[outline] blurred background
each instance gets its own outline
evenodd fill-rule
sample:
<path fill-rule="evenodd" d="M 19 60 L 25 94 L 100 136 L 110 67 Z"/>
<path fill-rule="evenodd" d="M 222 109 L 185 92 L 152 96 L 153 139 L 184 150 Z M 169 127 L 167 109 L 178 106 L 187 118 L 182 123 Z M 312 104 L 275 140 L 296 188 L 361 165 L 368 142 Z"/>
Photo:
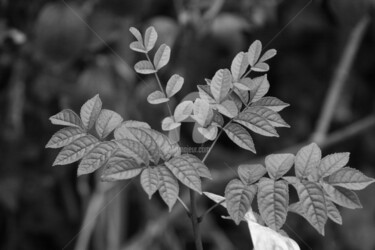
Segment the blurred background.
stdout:
<path fill-rule="evenodd" d="M 291 104 L 281 115 L 291 125 L 291 129 L 279 129 L 280 138 L 254 137 L 258 155 L 240 150 L 223 137 L 209 158 L 208 163 L 216 180 L 205 184 L 205 189 L 222 195 L 227 181 L 233 177 L 238 164 L 259 161 L 267 154 L 279 151 L 297 152 L 298 147 L 314 140 L 320 144 L 324 154 L 351 151 L 350 165 L 370 176 L 375 177 L 375 43 L 374 0 L 320 0 L 312 1 L 290 0 L 93 0 L 52 1 L 43 0 L 0 0 L 0 249 L 10 250 L 73 249 L 142 250 L 194 249 L 190 222 L 178 203 L 170 215 L 158 195 L 149 201 L 138 182 L 99 183 L 95 175 L 76 178 L 76 165 L 51 168 L 58 150 L 45 150 L 45 144 L 58 128 L 50 124 L 48 118 L 66 107 L 78 112 L 81 105 L 98 92 L 106 108 L 115 110 L 125 118 L 146 121 L 158 130 L 165 110 L 146 102 L 147 95 L 157 88 L 153 78 L 136 75 L 133 65 L 142 57 L 129 49 L 130 42 L 134 40 L 128 29 L 133 26 L 143 30 L 152 24 L 159 34 L 158 44 L 165 43 L 172 47 L 171 63 L 160 73 L 164 84 L 174 72 L 186 78 L 183 90 L 177 97 L 176 103 L 221 68 L 228 68 L 234 56 L 258 38 L 268 49 L 275 48 L 279 53 L 270 63 L 269 77 L 271 89 L 269 94 Z M 368 250 L 375 249 L 375 185 L 358 193 L 365 208 L 361 210 L 342 209 L 343 227 L 328 221 L 325 237 L 320 236 L 303 218 L 290 214 L 284 229 L 303 249 L 344 250 L 359 249 Z M 253 249 L 246 224 L 235 226 L 232 222 L 221 219 L 225 209 L 218 208 L 202 222 L 204 247 L 208 250 Z M 214 204 L 201 196 L 198 208 L 201 212 Z M 184 142 L 191 145 L 191 129 L 188 125 L 182 132 Z"/>

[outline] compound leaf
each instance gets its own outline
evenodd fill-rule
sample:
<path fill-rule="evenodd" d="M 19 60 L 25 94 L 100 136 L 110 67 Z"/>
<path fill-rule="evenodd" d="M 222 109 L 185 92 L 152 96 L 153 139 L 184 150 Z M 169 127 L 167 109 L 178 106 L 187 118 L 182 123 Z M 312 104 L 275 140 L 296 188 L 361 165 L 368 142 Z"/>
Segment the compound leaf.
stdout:
<path fill-rule="evenodd" d="M 147 168 L 143 170 L 140 177 L 140 182 L 143 189 L 148 195 L 149 199 L 151 199 L 152 195 L 156 192 L 159 186 L 159 182 L 158 171 L 155 169 L 157 168 Z"/>
<path fill-rule="evenodd" d="M 248 210 L 250 209 L 252 201 L 256 194 L 257 189 L 256 185 L 246 185 L 239 180 L 235 179 L 228 183 L 225 189 L 225 197 L 227 205 L 227 209 L 229 214 L 236 224 L 238 225 L 245 215 Z"/>
<path fill-rule="evenodd" d="M 232 62 L 231 67 L 231 71 L 233 78 L 233 82 L 238 82 L 242 76 L 245 72 L 249 65 L 248 56 L 247 58 L 247 53 L 243 52 L 239 52 L 235 57 Z"/>
<path fill-rule="evenodd" d="M 221 103 L 226 97 L 227 96 L 232 85 L 232 79 L 230 71 L 227 69 L 219 69 L 215 74 L 211 82 L 210 87 L 211 92 L 217 103 Z"/>
<path fill-rule="evenodd" d="M 123 120 L 123 118 L 117 113 L 113 111 L 105 109 L 102 109 L 100 113 L 96 122 L 95 127 L 96 131 L 100 138 L 106 138 L 114 129 L 120 125 Z"/>
<path fill-rule="evenodd" d="M 53 135 L 49 141 L 46 146 L 46 148 L 58 148 L 63 147 L 71 143 L 75 140 L 86 135 L 87 135 L 85 131 L 83 129 L 75 127 L 67 127 L 58 131 Z"/>
<path fill-rule="evenodd" d="M 263 220 L 268 226 L 277 231 L 282 227 L 286 220 L 288 209 L 289 202 L 288 183 L 283 180 L 277 181 L 267 178 L 262 178 L 258 184 L 258 189 L 257 198 L 259 210 Z"/>
<path fill-rule="evenodd" d="M 342 168 L 348 163 L 349 159 L 350 153 L 333 153 L 335 154 L 328 155 L 323 158 L 320 162 L 319 166 L 318 167 L 318 175 L 320 178 L 328 176 Z"/>
<path fill-rule="evenodd" d="M 91 173 L 103 166 L 117 148 L 117 144 L 115 142 L 111 141 L 108 141 L 100 143 L 95 147 L 83 158 L 78 167 L 77 176 L 81 176 L 82 175 Z"/>
<path fill-rule="evenodd" d="M 234 123 L 232 123 L 227 126 L 224 127 L 224 130 L 228 137 L 236 144 L 240 147 L 250 151 L 254 153 L 256 153 L 253 140 L 251 136 L 246 129 L 239 125 Z"/>
<path fill-rule="evenodd" d="M 262 50 L 262 45 L 260 41 L 259 40 L 255 40 L 250 46 L 248 50 L 247 57 L 248 55 L 248 61 L 251 67 L 255 65 L 258 61 Z"/>
<path fill-rule="evenodd" d="M 295 160 L 295 168 L 296 176 L 300 178 L 305 177 L 307 177 L 313 170 L 317 168 L 320 162 L 321 158 L 321 151 L 317 144 L 313 143 L 310 144 L 300 149 L 297 154 Z"/>
<path fill-rule="evenodd" d="M 180 91 L 184 83 L 184 78 L 177 74 L 175 74 L 171 76 L 167 83 L 166 88 L 166 94 L 168 98 L 172 97 L 173 96 Z"/>
<path fill-rule="evenodd" d="M 87 101 L 81 108 L 80 113 L 81 119 L 83 124 L 86 129 L 91 129 L 95 123 L 101 111 L 102 107 L 102 102 L 99 96 L 100 95 L 95 95 L 95 96 Z"/>
<path fill-rule="evenodd" d="M 293 154 L 270 154 L 265 158 L 265 162 L 266 168 L 270 177 L 273 179 L 278 179 L 288 172 L 293 165 L 294 163 L 294 158 L 295 158 Z"/>
<path fill-rule="evenodd" d="M 169 101 L 169 98 L 166 97 L 165 94 L 158 90 L 156 90 L 148 95 L 147 100 L 150 104 L 159 104 L 164 103 Z"/>
<path fill-rule="evenodd" d="M 238 174 L 242 182 L 247 185 L 250 185 L 256 182 L 257 181 L 267 173 L 267 172 L 263 165 L 259 164 L 243 164 L 238 167 Z"/>
<path fill-rule="evenodd" d="M 151 62 L 150 62 L 146 60 L 142 60 L 142 61 L 137 62 L 134 67 L 135 71 L 140 74 L 152 74 L 156 72 L 156 70 Z"/>
<path fill-rule="evenodd" d="M 150 26 L 152 27 L 147 28 L 145 32 L 144 39 L 144 45 L 147 51 L 148 52 L 153 49 L 154 46 L 157 40 L 158 36 L 158 35 L 154 27 Z"/>
<path fill-rule="evenodd" d="M 358 197 L 353 191 L 343 188 L 339 186 L 335 187 L 326 183 L 322 183 L 322 185 L 327 196 L 330 200 L 339 205 L 347 208 L 352 209 L 362 208 L 361 202 L 360 201 Z"/>
<path fill-rule="evenodd" d="M 162 44 L 158 49 L 155 54 L 153 62 L 154 64 L 155 69 L 158 70 L 167 65 L 170 59 L 170 55 L 171 51 L 170 47 L 165 44 Z"/>
<path fill-rule="evenodd" d="M 84 127 L 81 120 L 77 114 L 73 111 L 69 109 L 65 109 L 55 115 L 50 117 L 49 119 L 53 125 L 60 125 L 74 127 L 81 128 L 83 129 Z"/>
<path fill-rule="evenodd" d="M 79 160 L 86 154 L 96 145 L 98 141 L 94 136 L 90 135 L 86 135 L 74 141 L 70 144 L 64 147 L 60 152 L 56 158 L 53 164 L 53 166 L 58 165 L 64 165 L 69 164 L 75 162 Z"/>
<path fill-rule="evenodd" d="M 169 211 L 171 211 L 177 199 L 179 191 L 179 185 L 177 180 L 170 170 L 166 167 L 163 165 L 159 166 L 157 166 L 156 169 L 158 171 L 159 181 L 159 193 L 164 202 L 166 203 L 169 208 Z"/>
<path fill-rule="evenodd" d="M 102 182 L 103 181 L 115 181 L 129 179 L 133 178 L 140 174 L 143 169 L 144 168 L 137 163 L 137 162 L 132 159 L 130 159 L 124 154 L 120 152 L 116 152 L 108 161 L 101 177 Z"/>
<path fill-rule="evenodd" d="M 276 112 L 278 112 L 289 106 L 290 105 L 282 101 L 275 97 L 266 96 L 268 97 L 264 97 L 255 102 L 251 104 L 251 107 L 260 106 L 270 109 Z"/>
<path fill-rule="evenodd" d="M 375 181 L 373 178 L 368 177 L 358 170 L 349 167 L 345 167 L 330 175 L 327 182 L 332 185 L 336 186 L 340 186 L 351 190 L 362 190 Z"/>
<path fill-rule="evenodd" d="M 252 79 L 251 83 L 250 94 L 250 98 L 251 102 L 255 102 L 261 99 L 268 91 L 270 87 L 269 80 L 268 82 L 267 75 L 262 75 L 264 76 L 257 77 L 253 79 Z"/>

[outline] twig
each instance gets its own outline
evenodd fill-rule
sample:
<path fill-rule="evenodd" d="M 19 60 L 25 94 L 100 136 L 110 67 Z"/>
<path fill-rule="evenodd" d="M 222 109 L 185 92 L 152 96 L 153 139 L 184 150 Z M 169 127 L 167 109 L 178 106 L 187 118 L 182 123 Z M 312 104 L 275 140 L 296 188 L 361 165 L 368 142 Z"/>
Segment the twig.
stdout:
<path fill-rule="evenodd" d="M 336 70 L 331 83 L 323 105 L 321 115 L 317 123 L 316 131 L 313 133 L 312 140 L 318 143 L 323 141 L 329 129 L 330 124 L 336 108 L 342 90 L 345 82 L 349 73 L 363 37 L 371 19 L 366 15 L 361 19 L 353 29 L 351 33 L 348 41 L 343 53 L 342 57 Z"/>

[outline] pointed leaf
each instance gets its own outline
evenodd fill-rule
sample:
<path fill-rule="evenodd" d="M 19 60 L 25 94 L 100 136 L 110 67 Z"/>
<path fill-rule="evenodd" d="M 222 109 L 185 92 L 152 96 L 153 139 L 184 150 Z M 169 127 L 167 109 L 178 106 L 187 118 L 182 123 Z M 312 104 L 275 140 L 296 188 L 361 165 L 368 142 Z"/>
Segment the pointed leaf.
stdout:
<path fill-rule="evenodd" d="M 268 82 L 267 75 L 265 75 L 252 79 L 250 93 L 250 98 L 251 102 L 255 102 L 261 99 L 268 91 L 270 87 L 269 80 Z"/>
<path fill-rule="evenodd" d="M 259 72 L 265 72 L 269 71 L 270 68 L 268 64 L 263 62 L 260 62 L 258 63 L 252 67 L 251 66 L 252 71 Z"/>
<path fill-rule="evenodd" d="M 247 57 L 247 53 L 243 52 L 241 52 L 237 54 L 233 60 L 231 66 L 231 72 L 233 77 L 233 81 L 237 83 L 245 72 L 248 66 L 249 66 L 249 62 Z"/>
<path fill-rule="evenodd" d="M 251 104 L 252 107 L 259 106 L 261 106 L 272 110 L 276 112 L 278 112 L 289 106 L 289 104 L 285 103 L 277 98 L 276 97 L 272 97 L 266 96 L 268 97 L 264 97 L 255 102 Z"/>
<path fill-rule="evenodd" d="M 192 114 L 194 107 L 194 105 L 192 101 L 184 101 L 177 105 L 177 106 L 175 109 L 174 114 L 174 118 L 176 122 L 181 122 L 188 118 Z"/>
<path fill-rule="evenodd" d="M 339 186 L 352 190 L 362 190 L 375 181 L 373 178 L 368 177 L 358 170 L 349 167 L 345 167 L 340 170 L 336 172 L 329 176 L 328 183 L 335 186 Z"/>
<path fill-rule="evenodd" d="M 363 208 L 362 207 L 361 203 L 357 195 L 352 191 L 338 186 L 336 187 L 330 185 L 326 183 L 322 183 L 322 185 L 325 191 L 328 198 L 329 199 L 338 205 L 351 209 Z"/>
<path fill-rule="evenodd" d="M 264 62 L 274 57 L 275 55 L 276 57 L 277 51 L 274 49 L 269 49 L 271 50 L 267 50 L 262 56 L 259 61 L 262 62 Z"/>
<path fill-rule="evenodd" d="M 144 45 L 147 51 L 148 52 L 153 49 L 154 46 L 158 37 L 158 35 L 154 27 L 150 26 L 152 27 L 147 28 L 145 32 L 144 39 Z"/>
<path fill-rule="evenodd" d="M 232 79 L 230 71 L 227 69 L 219 69 L 215 74 L 212 80 L 210 87 L 211 92 L 217 103 L 221 103 L 226 97 L 232 85 Z"/>
<path fill-rule="evenodd" d="M 257 198 L 259 210 L 262 218 L 269 227 L 275 230 L 278 230 L 282 227 L 286 220 L 288 210 L 289 200 L 288 186 L 287 182 L 282 180 L 278 181 L 273 180 L 268 178 L 262 178 L 258 184 L 258 191 Z"/>
<path fill-rule="evenodd" d="M 102 102 L 98 94 L 85 103 L 81 108 L 80 113 L 81 119 L 86 129 L 91 129 L 95 123 L 101 111 L 102 107 Z"/>
<path fill-rule="evenodd" d="M 142 35 L 141 34 L 138 29 L 134 27 L 130 27 L 129 31 L 133 34 L 133 35 L 139 42 L 143 43 Z"/>
<path fill-rule="evenodd" d="M 181 123 L 175 121 L 174 118 L 175 117 L 167 117 L 162 120 L 162 130 L 167 131 L 169 131 L 177 128 L 180 127 Z"/>
<path fill-rule="evenodd" d="M 320 178 L 328 176 L 344 167 L 348 163 L 349 159 L 350 153 L 336 153 L 334 154 L 328 155 L 323 158 L 320 163 L 318 167 L 318 175 Z"/>
<path fill-rule="evenodd" d="M 231 100 L 226 100 L 219 104 L 217 106 L 217 110 L 222 114 L 230 118 L 237 116 L 239 111 L 235 102 Z"/>
<path fill-rule="evenodd" d="M 268 121 L 272 126 L 277 127 L 290 127 L 281 117 L 278 113 L 275 112 L 270 109 L 263 107 L 257 106 L 259 107 L 250 107 L 244 110 L 243 112 L 248 113 L 253 113 L 258 115 L 262 117 Z"/>
<path fill-rule="evenodd" d="M 102 109 L 100 113 L 96 122 L 95 129 L 100 138 L 106 138 L 114 129 L 120 125 L 123 120 L 123 118 L 117 113 L 113 111 L 105 109 Z"/>
<path fill-rule="evenodd" d="M 81 176 L 82 175 L 91 173 L 102 167 L 111 156 L 117 148 L 117 144 L 111 141 L 107 141 L 99 144 L 95 147 L 83 158 L 78 167 L 77 176 Z"/>
<path fill-rule="evenodd" d="M 147 100 L 150 104 L 159 104 L 164 103 L 169 101 L 169 97 L 168 99 L 161 91 L 157 90 L 148 95 Z"/>
<path fill-rule="evenodd" d="M 146 49 L 142 43 L 143 42 L 135 41 L 130 44 L 130 49 L 137 52 L 143 53 L 147 53 Z"/>
<path fill-rule="evenodd" d="M 228 212 L 231 217 L 237 225 L 238 225 L 243 218 L 247 211 L 250 209 L 252 201 L 256 194 L 257 189 L 255 185 L 250 185 L 250 186 L 243 184 L 239 179 L 234 179 L 228 183 L 225 189 L 225 197 L 227 205 Z"/>
<path fill-rule="evenodd" d="M 98 141 L 94 136 L 90 135 L 86 135 L 74 141 L 70 144 L 64 147 L 60 152 L 56 158 L 53 164 L 53 166 L 58 165 L 66 165 L 75 162 L 79 160 L 92 149 L 96 145 Z"/>
<path fill-rule="evenodd" d="M 170 170 L 166 167 L 163 165 L 159 166 L 157 166 L 156 169 L 158 171 L 159 181 L 159 193 L 163 200 L 168 206 L 169 207 L 169 211 L 171 211 L 177 199 L 179 191 L 179 185 L 177 180 Z"/>
<path fill-rule="evenodd" d="M 156 72 L 156 71 L 154 67 L 151 62 L 150 62 L 146 60 L 142 60 L 142 61 L 137 62 L 134 67 L 135 71 L 140 74 L 152 74 Z"/>
<path fill-rule="evenodd" d="M 201 181 L 197 171 L 196 170 L 195 166 L 189 161 L 188 161 L 181 157 L 176 157 L 174 158 L 173 158 L 167 162 L 165 162 L 166 167 L 173 173 L 175 177 L 179 180 L 185 185 L 191 189 L 199 193 L 200 194 L 202 193 L 201 186 Z"/>
<path fill-rule="evenodd" d="M 49 141 L 46 146 L 46 148 L 58 148 L 63 147 L 71 143 L 75 140 L 88 134 L 83 130 L 84 129 L 73 127 L 67 127 L 62 129 L 55 133 Z"/>
<path fill-rule="evenodd" d="M 152 195 L 158 190 L 159 185 L 159 181 L 158 172 L 156 169 L 157 168 L 145 168 L 141 174 L 140 179 L 141 185 L 144 190 L 148 195 L 149 199 L 151 199 Z"/>
<path fill-rule="evenodd" d="M 310 144 L 300 149 L 297 154 L 295 160 L 295 168 L 296 176 L 300 178 L 307 177 L 313 170 L 317 168 L 320 162 L 321 158 L 321 151 L 317 144 L 313 143 Z"/>
<path fill-rule="evenodd" d="M 169 80 L 168 80 L 166 88 L 166 94 L 168 98 L 172 97 L 173 96 L 180 91 L 184 83 L 184 78 L 178 75 L 179 74 L 173 74 Z"/>
<path fill-rule="evenodd" d="M 69 126 L 71 127 L 84 128 L 84 127 L 81 120 L 77 114 L 73 111 L 69 109 L 65 109 L 55 115 L 50 117 L 49 120 L 50 120 L 52 124 L 57 125 Z"/>
<path fill-rule="evenodd" d="M 158 49 L 156 53 L 155 54 L 153 62 L 154 64 L 155 69 L 158 70 L 167 65 L 170 59 L 170 55 L 171 51 L 170 47 L 165 44 L 162 44 Z"/>
<path fill-rule="evenodd" d="M 239 125 L 234 123 L 232 123 L 227 126 L 224 127 L 224 130 L 228 137 L 236 144 L 240 147 L 250 151 L 254 153 L 256 153 L 253 140 L 251 136 L 247 131 L 246 129 Z"/>
<path fill-rule="evenodd" d="M 257 181 L 267 173 L 266 169 L 260 164 L 243 164 L 238 167 L 238 174 L 242 182 L 247 185 L 250 185 L 256 182 Z"/>
<path fill-rule="evenodd" d="M 210 172 L 206 165 L 197 157 L 191 154 L 184 154 L 180 156 L 178 156 L 182 159 L 189 162 L 195 169 L 200 177 L 209 178 L 207 179 L 212 179 L 211 173 Z"/>
<path fill-rule="evenodd" d="M 132 159 L 130 159 L 124 154 L 120 152 L 116 152 L 115 155 L 108 160 L 106 167 L 102 174 L 101 179 L 103 181 L 115 181 L 129 179 L 133 178 L 140 174 L 143 169 L 144 168 L 137 163 L 137 162 Z"/>
<path fill-rule="evenodd" d="M 250 65 L 250 66 L 254 66 L 258 61 L 262 50 L 262 45 L 260 41 L 259 40 L 255 40 L 250 46 L 248 50 L 247 57 L 248 55 L 248 61 Z"/>
<path fill-rule="evenodd" d="M 274 179 L 278 179 L 288 172 L 293 165 L 294 163 L 294 158 L 295 158 L 293 154 L 270 154 L 265 158 L 265 162 L 266 168 L 270 177 Z"/>
<path fill-rule="evenodd" d="M 115 141 L 119 147 L 119 153 L 123 153 L 128 158 L 132 158 L 138 165 L 145 164 L 147 167 L 149 164 L 149 155 L 147 151 L 143 145 L 137 141 L 126 139 L 121 139 L 119 140 L 115 140 Z"/>
<path fill-rule="evenodd" d="M 342 218 L 340 213 L 336 206 L 330 201 L 330 200 L 326 199 L 326 203 L 327 211 L 328 218 L 329 218 L 336 223 L 340 225 L 342 225 Z"/>
<path fill-rule="evenodd" d="M 264 118 L 262 116 L 255 113 L 247 112 L 242 112 L 237 116 L 239 117 L 234 118 L 234 121 L 240 124 L 241 124 L 254 132 L 265 136 L 278 137 L 278 135 L 274 127 Z"/>

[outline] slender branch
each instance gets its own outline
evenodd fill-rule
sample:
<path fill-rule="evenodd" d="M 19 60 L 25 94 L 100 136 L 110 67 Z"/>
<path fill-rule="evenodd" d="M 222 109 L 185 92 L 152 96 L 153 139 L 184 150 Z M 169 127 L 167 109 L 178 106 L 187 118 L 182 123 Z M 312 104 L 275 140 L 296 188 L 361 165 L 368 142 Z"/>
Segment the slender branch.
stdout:
<path fill-rule="evenodd" d="M 221 204 L 225 202 L 225 199 L 221 201 L 217 203 L 216 203 L 205 211 L 202 215 L 198 218 L 199 222 L 202 222 L 205 217 L 213 210 L 217 207 L 221 205 Z"/>
<path fill-rule="evenodd" d="M 370 20 L 369 16 L 366 15 L 359 21 L 353 29 L 351 33 L 348 41 L 345 48 L 341 59 L 338 65 L 334 75 L 327 94 L 322 109 L 320 118 L 318 120 L 316 130 L 313 134 L 311 141 L 322 142 L 328 131 L 332 119 L 344 85 L 347 79 L 348 73 L 349 73 L 362 40 L 366 30 L 369 24 Z"/>

